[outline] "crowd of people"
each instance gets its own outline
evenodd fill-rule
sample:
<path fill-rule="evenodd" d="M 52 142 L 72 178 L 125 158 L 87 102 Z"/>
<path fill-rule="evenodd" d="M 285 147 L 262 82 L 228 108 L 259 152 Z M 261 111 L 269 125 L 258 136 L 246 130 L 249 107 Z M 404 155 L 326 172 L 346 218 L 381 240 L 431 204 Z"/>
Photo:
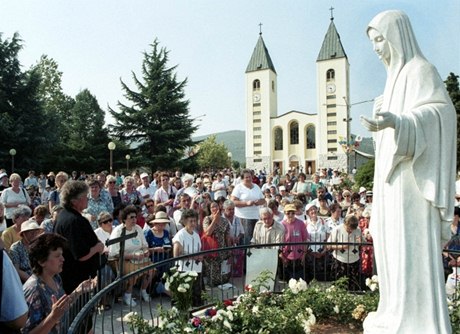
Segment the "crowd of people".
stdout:
<path fill-rule="evenodd" d="M 194 285 L 193 305 L 201 305 L 201 292 L 204 285 L 213 286 L 227 283 L 231 277 L 241 277 L 246 269 L 244 251 L 210 252 L 203 256 L 192 256 L 201 251 L 250 244 L 288 244 L 279 248 L 278 273 L 280 279 L 300 278 L 333 279 L 343 276 L 350 277 L 350 286 L 359 284 L 359 277 L 372 275 L 372 246 L 361 247 L 361 242 L 372 242 L 368 229 L 372 206 L 372 192 L 362 188 L 357 192 L 343 187 L 338 171 L 321 170 L 312 176 L 292 171 L 282 176 L 275 172 L 269 175 L 244 168 L 239 175 L 227 170 L 192 175 L 179 172 L 134 173 L 126 176 L 101 172 L 96 174 L 53 172 L 37 177 L 31 170 L 23 182 L 20 175 L 14 173 L 8 176 L 4 169 L 0 171 L 1 192 L 0 211 L 3 215 L 0 226 L 3 247 L 8 255 L 3 257 L 3 276 L 15 281 L 16 289 L 3 294 L 2 298 L 23 295 L 23 301 L 11 315 L 2 314 L 0 321 L 32 333 L 59 333 L 62 317 L 69 317 L 68 311 L 76 297 L 97 286 L 102 287 L 119 274 L 127 275 L 139 269 L 172 257 L 191 255 L 175 262 L 180 271 L 197 271 L 198 277 Z M 122 302 L 130 307 L 137 306 L 132 290 L 138 283 L 140 301 L 149 302 L 152 295 L 168 294 L 161 275 L 170 268 L 166 263 L 158 268 L 144 271 L 142 275 L 132 276 L 124 287 Z M 125 240 L 123 248 L 117 238 L 137 232 L 136 236 Z M 91 329 L 91 317 L 85 321 L 85 328 Z M 102 303 L 101 308 L 110 309 L 110 303 Z M 101 281 L 94 280 L 100 270 Z M 107 240 L 116 240 L 107 246 Z"/>

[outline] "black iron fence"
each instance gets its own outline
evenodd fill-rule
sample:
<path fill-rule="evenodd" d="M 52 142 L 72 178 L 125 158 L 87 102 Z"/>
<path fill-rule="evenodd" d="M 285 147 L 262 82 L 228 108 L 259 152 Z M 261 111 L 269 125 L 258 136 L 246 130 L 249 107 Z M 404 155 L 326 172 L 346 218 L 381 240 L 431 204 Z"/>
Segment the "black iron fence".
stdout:
<path fill-rule="evenodd" d="M 123 258 L 110 260 L 106 267 L 102 268 L 98 274 L 98 288 L 80 296 L 70 311 L 63 327 L 66 333 L 88 333 L 92 328 L 95 333 L 119 333 L 132 332 L 126 315 L 134 311 L 153 325 L 158 323 L 159 307 L 167 309 L 171 307 L 171 299 L 164 287 L 164 281 L 160 276 L 172 266 L 177 266 L 179 271 L 184 270 L 184 266 L 203 269 L 199 279 L 200 289 L 204 297 L 195 308 L 203 308 L 227 299 L 232 299 L 243 293 L 246 286 L 251 283 L 262 271 L 267 270 L 273 273 L 273 280 L 270 287 L 274 292 L 279 292 L 286 288 L 291 278 L 301 278 L 308 282 L 315 280 L 327 285 L 343 276 L 349 277 L 349 291 L 363 291 L 365 287 L 365 280 L 373 275 L 372 244 L 353 242 L 304 242 L 302 243 L 284 243 L 253 245 L 244 245 L 205 251 L 173 258 L 168 256 L 172 251 L 166 252 L 157 262 L 148 265 L 139 264 L 139 268 L 125 275 L 121 274 L 120 267 L 133 264 Z M 153 271 L 155 275 L 147 291 L 151 300 L 147 300 L 140 292 L 139 281 L 132 292 L 133 303 L 127 303 L 123 300 L 124 290 L 128 282 L 132 282 Z"/>

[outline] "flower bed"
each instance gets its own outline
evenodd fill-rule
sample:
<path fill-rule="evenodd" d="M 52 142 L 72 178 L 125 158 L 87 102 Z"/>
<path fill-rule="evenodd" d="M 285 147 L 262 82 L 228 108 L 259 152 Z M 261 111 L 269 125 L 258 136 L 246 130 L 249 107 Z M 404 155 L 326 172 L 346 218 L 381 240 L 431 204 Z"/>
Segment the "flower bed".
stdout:
<path fill-rule="evenodd" d="M 253 284 L 245 287 L 245 292 L 234 299 L 218 302 L 215 306 L 190 315 L 190 312 L 185 314 L 175 307 L 169 310 L 162 310 L 157 326 L 153 327 L 146 321 L 136 314 L 131 315 L 130 322 L 139 334 L 158 333 L 172 334 L 177 333 L 206 333 L 210 334 L 231 333 L 261 334 L 276 333 L 296 334 L 301 333 L 360 333 L 362 329 L 362 324 L 368 313 L 376 310 L 378 303 L 378 280 L 376 275 L 366 280 L 366 284 L 370 289 L 359 294 L 347 292 L 347 279 L 340 279 L 329 287 L 313 282 L 308 286 L 306 282 L 301 279 L 297 280 L 291 279 L 287 288 L 280 293 L 274 293 L 268 290 L 268 283 L 273 275 L 266 271 Z M 459 332 L 460 313 L 458 309 L 459 302 L 457 297 L 448 303 L 454 334 Z M 181 284 L 180 279 L 185 280 L 188 276 L 175 275 L 174 279 L 177 287 Z"/>

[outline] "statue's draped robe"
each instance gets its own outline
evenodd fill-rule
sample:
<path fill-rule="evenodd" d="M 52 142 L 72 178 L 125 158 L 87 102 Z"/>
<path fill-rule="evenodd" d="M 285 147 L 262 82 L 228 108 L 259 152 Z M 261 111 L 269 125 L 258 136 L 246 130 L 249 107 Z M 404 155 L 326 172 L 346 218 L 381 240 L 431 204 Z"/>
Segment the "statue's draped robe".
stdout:
<path fill-rule="evenodd" d="M 397 116 L 395 129 L 389 128 L 375 133 L 376 157 L 374 184 L 374 198 L 370 229 L 374 242 L 376 262 L 380 288 L 380 300 L 377 312 L 371 314 L 364 323 L 365 333 L 422 333 L 439 334 L 452 332 L 447 310 L 441 254 L 441 226 L 449 226 L 445 222 L 453 217 L 456 156 L 456 114 L 443 82 L 436 70 L 423 56 L 418 47 L 407 16 L 400 11 L 387 11 L 376 16 L 368 25 L 381 33 L 390 44 L 391 60 L 387 67 L 387 78 L 381 111 L 389 111 Z"/>

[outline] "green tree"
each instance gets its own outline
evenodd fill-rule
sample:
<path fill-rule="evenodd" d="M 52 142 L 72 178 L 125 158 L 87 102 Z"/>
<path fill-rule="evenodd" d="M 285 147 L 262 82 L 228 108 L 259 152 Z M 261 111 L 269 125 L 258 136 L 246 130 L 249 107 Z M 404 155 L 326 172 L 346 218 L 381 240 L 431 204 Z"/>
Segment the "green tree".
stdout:
<path fill-rule="evenodd" d="M 228 156 L 228 151 L 226 146 L 222 143 L 216 143 L 216 135 L 210 136 L 200 144 L 199 143 L 199 148 L 197 162 L 201 169 L 213 169 L 228 168 L 230 163 Z"/>
<path fill-rule="evenodd" d="M 68 152 L 65 163 L 69 169 L 78 169 L 92 172 L 96 171 L 100 171 L 109 167 L 108 159 L 109 153 L 107 146 L 109 141 L 108 131 L 104 126 L 104 112 L 100 107 L 96 98 L 88 89 L 85 89 L 75 96 L 75 103 L 70 112 L 69 126 L 70 134 L 68 142 L 65 143 Z"/>
<path fill-rule="evenodd" d="M 371 159 L 360 167 L 357 172 L 355 176 L 355 186 L 358 188 L 362 186 L 366 188 L 367 189 L 371 189 L 373 188 L 373 184 L 375 165 L 375 160 Z"/>
<path fill-rule="evenodd" d="M 74 99 L 64 93 L 61 85 L 62 81 L 62 72 L 58 70 L 58 65 L 56 61 L 46 55 L 42 55 L 39 61 L 32 68 L 37 71 L 41 78 L 41 80 L 38 91 L 38 97 L 43 106 L 45 114 L 47 117 L 53 130 L 47 134 L 49 140 L 55 143 L 49 149 L 45 157 L 47 170 L 56 170 L 65 169 L 68 167 L 72 168 L 72 166 L 65 166 L 64 159 L 67 154 L 67 148 L 65 144 L 69 141 L 70 135 L 70 131 L 69 127 L 71 115 L 70 111 L 75 103 Z"/>
<path fill-rule="evenodd" d="M 47 135 L 52 129 L 49 121 L 44 112 L 43 107 L 38 97 L 38 92 L 41 78 L 38 72 L 33 69 L 23 72 L 17 55 L 22 48 L 22 41 L 16 32 L 12 38 L 3 40 L 0 34 L 0 140 L 2 144 L 0 148 L 0 166 L 9 166 L 11 158 L 8 153 L 11 148 L 15 149 L 17 153 L 15 157 L 15 170 L 23 173 L 28 169 L 42 169 L 44 158 L 48 148 L 52 144 Z"/>
<path fill-rule="evenodd" d="M 454 74 L 455 73 L 450 72 L 449 77 L 443 82 L 446 84 L 446 88 L 451 98 L 453 103 L 456 110 L 457 118 L 457 171 L 460 170 L 460 138 L 460 93 L 459 82 L 458 80 L 459 76 Z"/>
<path fill-rule="evenodd" d="M 169 51 L 164 48 L 160 48 L 158 40 L 155 40 L 151 46 L 153 50 L 144 53 L 141 79 L 133 72 L 133 79 L 137 90 L 132 90 L 121 80 L 122 88 L 125 92 L 124 96 L 131 103 L 127 104 L 118 102 L 119 111 L 115 111 L 109 107 L 109 111 L 115 120 L 115 124 L 111 127 L 111 131 L 121 140 L 126 140 L 128 143 L 138 145 L 136 151 L 141 164 L 148 166 L 153 170 L 161 168 L 167 169 L 179 165 L 181 156 L 185 149 L 193 144 L 191 137 L 197 127 L 193 125 L 193 121 L 190 117 L 188 107 L 189 101 L 185 99 L 184 88 L 188 80 L 178 81 L 175 72 L 177 66 L 167 67 Z"/>

